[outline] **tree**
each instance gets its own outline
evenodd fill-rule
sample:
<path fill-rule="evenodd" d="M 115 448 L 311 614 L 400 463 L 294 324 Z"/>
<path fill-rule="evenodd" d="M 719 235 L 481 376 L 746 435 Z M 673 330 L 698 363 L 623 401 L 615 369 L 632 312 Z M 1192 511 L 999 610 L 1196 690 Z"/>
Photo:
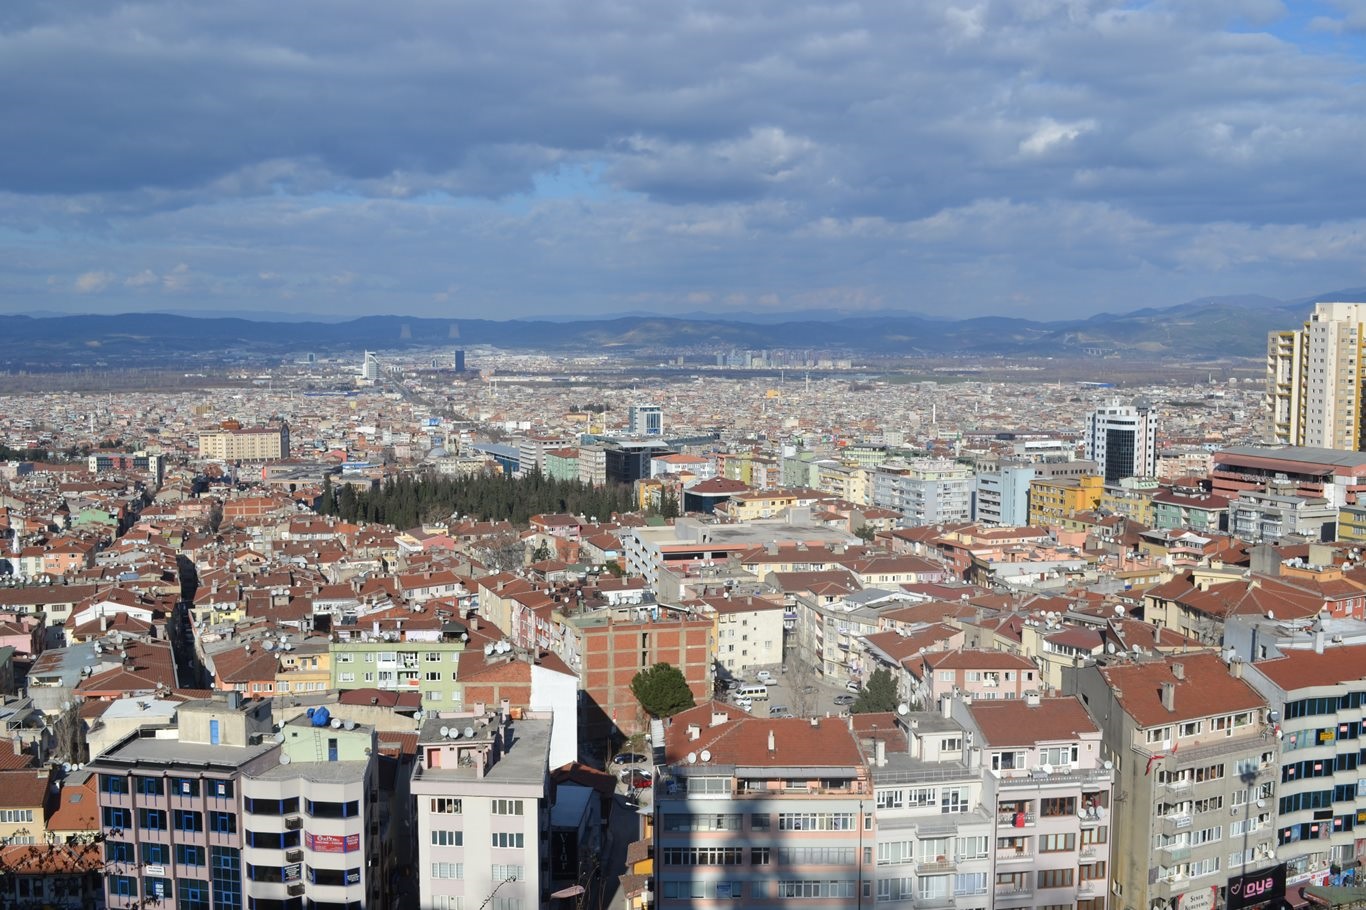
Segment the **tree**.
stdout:
<path fill-rule="evenodd" d="M 657 718 L 669 717 L 683 710 L 694 707 L 695 703 L 694 697 L 682 672 L 671 664 L 661 662 L 636 674 L 631 683 L 632 692 L 646 712 Z"/>
<path fill-rule="evenodd" d="M 872 525 L 864 524 L 855 529 L 854 534 L 866 543 L 871 543 L 875 538 L 876 534 L 876 530 Z"/>
<path fill-rule="evenodd" d="M 879 667 L 869 677 L 850 709 L 852 713 L 869 713 L 894 711 L 898 704 L 897 685 L 890 672 L 885 667 Z"/>

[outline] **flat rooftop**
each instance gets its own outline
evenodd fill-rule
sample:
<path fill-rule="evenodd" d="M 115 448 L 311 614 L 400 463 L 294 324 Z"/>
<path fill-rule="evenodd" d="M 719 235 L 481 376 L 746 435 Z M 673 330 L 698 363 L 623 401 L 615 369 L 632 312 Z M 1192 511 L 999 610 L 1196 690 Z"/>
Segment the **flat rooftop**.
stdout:
<path fill-rule="evenodd" d="M 269 740 L 258 745 L 247 746 L 215 745 L 196 743 L 184 743 L 177 739 L 151 735 L 152 731 L 140 731 L 139 735 L 116 745 L 96 758 L 93 763 L 144 764 L 150 766 L 173 765 L 187 765 L 230 770 L 279 748 L 279 744 Z"/>
<path fill-rule="evenodd" d="M 541 785 L 548 772 L 548 760 L 551 731 L 551 720 L 525 719 L 513 721 L 503 727 L 504 747 L 481 779 L 472 767 L 422 769 L 423 779 L 483 781 L 495 783 L 523 783 Z M 420 747 L 440 743 L 467 743 L 485 746 L 491 739 L 490 728 L 479 729 L 478 718 L 428 718 L 421 726 L 418 739 Z M 476 730 L 475 736 L 469 739 L 451 740 L 440 735 L 440 727 L 458 727 L 473 726 Z"/>

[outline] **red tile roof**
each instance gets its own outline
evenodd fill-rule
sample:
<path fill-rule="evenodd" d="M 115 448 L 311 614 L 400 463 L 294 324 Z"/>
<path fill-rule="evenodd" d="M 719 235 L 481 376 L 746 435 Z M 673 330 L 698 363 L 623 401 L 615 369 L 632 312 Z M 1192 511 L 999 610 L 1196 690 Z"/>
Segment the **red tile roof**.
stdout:
<path fill-rule="evenodd" d="M 1021 746 L 1040 743 L 1077 741 L 1083 734 L 1095 734 L 1100 731 L 1077 697 L 1070 696 L 1057 698 L 1040 698 L 1037 705 L 1031 705 L 1027 699 L 976 701 L 967 708 L 981 731 L 987 747 Z"/>
<path fill-rule="evenodd" d="M 1216 714 L 1264 707 L 1265 701 L 1247 682 L 1234 676 L 1215 652 L 1202 652 L 1100 667 L 1101 675 L 1113 690 L 1119 703 L 1141 728 L 1184 720 L 1207 717 Z M 1174 711 L 1167 711 L 1162 702 L 1163 683 L 1175 684 Z M 1184 678 L 1178 678 L 1175 669 L 1178 665 Z"/>

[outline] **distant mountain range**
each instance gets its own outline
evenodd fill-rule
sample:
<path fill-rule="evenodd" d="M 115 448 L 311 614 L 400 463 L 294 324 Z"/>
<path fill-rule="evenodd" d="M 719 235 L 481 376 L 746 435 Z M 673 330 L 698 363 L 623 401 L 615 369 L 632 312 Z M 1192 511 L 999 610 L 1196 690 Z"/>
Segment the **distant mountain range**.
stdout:
<path fill-rule="evenodd" d="M 341 322 L 283 321 L 145 313 L 35 317 L 24 315 L 0 316 L 0 367 L 39 370 L 128 366 L 143 362 L 173 362 L 196 356 L 243 353 L 335 352 L 404 348 L 489 346 L 570 351 L 632 350 L 674 348 L 778 348 L 916 355 L 1013 356 L 1142 356 L 1156 360 L 1260 357 L 1265 351 L 1268 331 L 1298 327 L 1316 300 L 1366 300 L 1366 289 L 1351 289 L 1288 302 L 1254 295 L 1204 298 L 1169 307 L 1099 315 L 1080 320 L 1039 321 L 994 316 L 954 320 L 900 312 L 853 315 L 797 313 L 787 320 L 759 322 L 701 313 L 679 318 L 640 314 L 608 318 L 505 320 L 371 316 Z"/>

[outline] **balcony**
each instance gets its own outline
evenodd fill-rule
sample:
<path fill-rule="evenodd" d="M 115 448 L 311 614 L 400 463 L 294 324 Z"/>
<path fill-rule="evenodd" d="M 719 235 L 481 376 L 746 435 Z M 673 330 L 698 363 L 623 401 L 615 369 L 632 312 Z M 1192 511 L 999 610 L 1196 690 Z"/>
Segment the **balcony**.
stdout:
<path fill-rule="evenodd" d="M 1157 852 L 1160 864 L 1166 866 L 1172 865 L 1189 860 L 1191 853 L 1191 848 L 1183 845 L 1174 845 L 1160 848 Z"/>
<path fill-rule="evenodd" d="M 1034 854 L 1026 850 L 998 850 L 996 857 L 997 865 L 1020 864 L 1027 864 L 1032 863 L 1035 858 Z"/>
<path fill-rule="evenodd" d="M 1032 885 L 1025 883 L 997 885 L 994 894 L 997 901 L 1007 901 L 1032 898 L 1034 891 Z"/>
<path fill-rule="evenodd" d="M 939 856 L 931 861 L 921 861 L 916 863 L 916 871 L 919 876 L 954 873 L 957 869 L 957 865 L 953 858 L 945 856 Z"/>
<path fill-rule="evenodd" d="M 998 826 L 1005 827 L 1027 827 L 1035 825 L 1037 820 L 1035 813 L 1029 812 L 1022 813 L 1016 812 L 998 812 L 997 821 Z M 1023 815 L 1023 825 L 1017 824 L 1017 816 Z"/>
<path fill-rule="evenodd" d="M 1186 814 L 1178 814 L 1162 816 L 1159 821 L 1159 828 L 1161 833 L 1169 836 L 1191 827 L 1193 823 L 1192 815 Z"/>

